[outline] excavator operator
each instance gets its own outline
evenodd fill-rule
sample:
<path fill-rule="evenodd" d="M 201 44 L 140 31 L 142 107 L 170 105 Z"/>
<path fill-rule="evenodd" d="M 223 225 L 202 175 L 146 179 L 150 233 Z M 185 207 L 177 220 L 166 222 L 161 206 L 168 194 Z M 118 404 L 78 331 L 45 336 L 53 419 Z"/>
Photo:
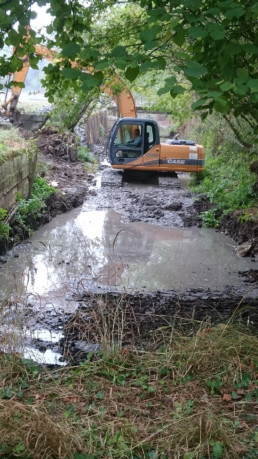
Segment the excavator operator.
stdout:
<path fill-rule="evenodd" d="M 134 138 L 126 143 L 129 144 L 139 147 L 140 146 L 141 146 L 142 137 L 141 136 L 139 128 L 136 128 L 134 131 Z"/>

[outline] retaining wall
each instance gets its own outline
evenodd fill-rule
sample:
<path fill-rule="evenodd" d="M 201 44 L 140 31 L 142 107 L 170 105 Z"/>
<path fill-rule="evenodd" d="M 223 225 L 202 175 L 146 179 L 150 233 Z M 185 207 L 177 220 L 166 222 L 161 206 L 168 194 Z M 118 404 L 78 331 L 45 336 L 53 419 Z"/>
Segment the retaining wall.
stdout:
<path fill-rule="evenodd" d="M 17 192 L 20 192 L 23 197 L 27 198 L 31 193 L 37 157 L 30 154 L 25 151 L 18 151 L 16 152 L 12 152 L 0 165 L 0 207 L 4 209 L 9 209 L 15 204 Z"/>
<path fill-rule="evenodd" d="M 96 144 L 100 144 L 103 142 L 107 135 L 109 130 L 107 114 L 107 110 L 104 110 L 100 112 L 90 116 L 86 122 L 85 125 L 85 132 L 87 140 L 89 147 L 93 147 Z"/>

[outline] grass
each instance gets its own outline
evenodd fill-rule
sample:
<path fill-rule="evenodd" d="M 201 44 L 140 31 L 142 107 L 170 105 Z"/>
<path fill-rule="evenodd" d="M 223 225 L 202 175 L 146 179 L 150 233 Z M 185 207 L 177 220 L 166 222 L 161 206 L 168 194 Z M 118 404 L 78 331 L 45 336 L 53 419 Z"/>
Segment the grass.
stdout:
<path fill-rule="evenodd" d="M 257 400 L 258 338 L 230 323 L 213 326 L 208 322 L 194 323 L 180 320 L 172 326 L 164 326 L 155 330 L 148 341 L 140 349 L 132 345 L 124 346 L 117 338 L 128 332 L 118 305 L 112 321 L 104 307 L 91 335 L 87 324 L 82 324 L 80 339 L 87 337 L 93 342 L 103 336 L 99 352 L 91 353 L 78 365 L 51 369 L 22 358 L 14 352 L 0 355 L 0 457 L 88 459 L 111 458 L 208 459 L 231 458 L 251 459 L 257 457 Z"/>
<path fill-rule="evenodd" d="M 26 145 L 26 141 L 22 136 L 19 131 L 18 128 L 13 127 L 10 129 L 0 129 L 0 165 L 11 155 L 16 155 L 25 150 Z"/>

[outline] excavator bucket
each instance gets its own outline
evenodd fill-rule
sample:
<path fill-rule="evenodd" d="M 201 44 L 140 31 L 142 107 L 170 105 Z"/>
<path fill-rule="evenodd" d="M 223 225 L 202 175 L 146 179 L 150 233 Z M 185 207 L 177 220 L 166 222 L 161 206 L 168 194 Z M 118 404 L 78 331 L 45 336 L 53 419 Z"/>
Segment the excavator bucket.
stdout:
<path fill-rule="evenodd" d="M 49 115 L 35 114 L 20 114 L 18 117 L 17 121 L 14 122 L 14 125 L 17 125 L 27 130 L 35 131 L 41 128 L 45 123 L 49 117 Z"/>

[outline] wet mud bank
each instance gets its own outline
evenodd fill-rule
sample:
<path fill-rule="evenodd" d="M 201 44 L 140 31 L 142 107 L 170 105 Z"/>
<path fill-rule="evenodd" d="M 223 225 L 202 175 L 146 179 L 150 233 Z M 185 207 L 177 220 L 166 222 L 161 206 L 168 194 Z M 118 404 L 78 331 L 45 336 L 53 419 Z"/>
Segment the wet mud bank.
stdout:
<path fill-rule="evenodd" d="M 246 290 L 241 292 L 233 288 L 226 288 L 224 292 L 200 289 L 187 289 L 179 293 L 173 290 L 152 292 L 122 293 L 113 289 L 105 289 L 100 293 L 95 292 L 79 294 L 75 293 L 69 298 L 74 306 L 74 312 L 65 312 L 61 314 L 53 308 L 43 311 L 39 307 L 37 312 L 29 302 L 26 308 L 26 312 L 23 319 L 28 331 L 26 341 L 22 343 L 24 356 L 45 364 L 58 365 L 77 364 L 86 359 L 89 354 L 93 354 L 98 351 L 106 351 L 117 347 L 126 349 L 132 347 L 139 349 L 147 346 L 154 341 L 158 343 L 159 337 L 173 333 L 195 332 L 203 327 L 207 329 L 217 324 L 230 322 L 240 329 L 252 334 L 257 333 L 258 317 L 257 292 L 252 284 L 253 279 L 245 279 Z M 10 303 L 10 308 L 15 306 Z"/>
<path fill-rule="evenodd" d="M 89 353 L 93 353 L 100 350 L 105 351 L 117 346 L 127 348 L 132 346 L 140 349 L 142 345 L 154 340 L 161 334 L 169 334 L 177 330 L 195 331 L 205 324 L 207 328 L 219 323 L 229 321 L 251 333 L 256 333 L 258 322 L 258 311 L 256 298 L 248 295 L 244 296 L 232 289 L 227 289 L 223 293 L 209 290 L 193 289 L 181 293 L 180 295 L 175 291 L 129 294 L 122 294 L 118 292 L 106 292 L 102 294 L 86 294 L 76 298 L 79 305 L 74 314 L 67 314 L 61 318 L 56 318 L 52 321 L 50 316 L 47 325 L 55 329 L 59 327 L 63 334 L 59 343 L 45 343 L 39 339 L 33 343 L 41 352 L 49 347 L 60 356 L 59 362 L 78 363 L 86 358 Z"/>

